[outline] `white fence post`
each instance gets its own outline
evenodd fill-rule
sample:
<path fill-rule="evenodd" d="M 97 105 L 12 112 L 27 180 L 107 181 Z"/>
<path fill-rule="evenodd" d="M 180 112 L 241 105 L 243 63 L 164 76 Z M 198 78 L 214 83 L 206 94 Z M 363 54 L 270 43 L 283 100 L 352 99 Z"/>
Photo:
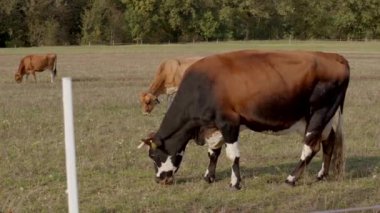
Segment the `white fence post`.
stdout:
<path fill-rule="evenodd" d="M 65 141 L 66 164 L 67 188 L 68 197 L 69 213 L 79 213 L 78 202 L 78 191 L 77 186 L 76 167 L 75 148 L 74 131 L 73 112 L 72 89 L 72 83 L 71 78 L 64 77 L 66 78 L 62 78 L 63 99 L 64 119 Z"/>

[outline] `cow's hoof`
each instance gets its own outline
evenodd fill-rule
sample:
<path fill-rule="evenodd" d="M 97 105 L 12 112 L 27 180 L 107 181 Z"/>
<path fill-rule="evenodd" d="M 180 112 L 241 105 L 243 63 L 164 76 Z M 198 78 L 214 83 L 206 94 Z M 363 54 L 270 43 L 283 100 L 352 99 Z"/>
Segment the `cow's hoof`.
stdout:
<path fill-rule="evenodd" d="M 295 185 L 295 181 L 290 181 L 287 179 L 286 178 L 285 183 L 288 185 L 294 187 Z"/>
<path fill-rule="evenodd" d="M 210 176 L 206 175 L 208 176 L 204 176 L 204 180 L 208 183 L 212 183 L 215 182 L 215 177 Z"/>
<path fill-rule="evenodd" d="M 231 184 L 228 186 L 230 186 L 230 190 L 236 191 L 241 189 L 241 188 L 240 184 L 233 185 Z"/>
<path fill-rule="evenodd" d="M 317 181 L 326 181 L 327 179 L 327 177 L 323 175 L 324 176 L 319 176 L 321 177 L 317 176 Z"/>

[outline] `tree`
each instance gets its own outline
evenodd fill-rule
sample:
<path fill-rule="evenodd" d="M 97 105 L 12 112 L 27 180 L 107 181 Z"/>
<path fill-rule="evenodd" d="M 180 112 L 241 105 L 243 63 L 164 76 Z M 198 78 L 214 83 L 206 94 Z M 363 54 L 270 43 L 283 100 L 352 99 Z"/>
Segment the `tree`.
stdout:
<path fill-rule="evenodd" d="M 0 0 L 0 47 L 11 46 L 28 46 L 27 35 L 27 27 L 25 21 L 24 21 L 26 16 L 25 11 L 24 0 Z"/>
<path fill-rule="evenodd" d="M 216 32 L 219 25 L 218 21 L 215 19 L 211 11 L 207 11 L 202 17 L 199 22 L 200 33 L 208 42 L 208 39 L 217 37 L 216 36 Z"/>

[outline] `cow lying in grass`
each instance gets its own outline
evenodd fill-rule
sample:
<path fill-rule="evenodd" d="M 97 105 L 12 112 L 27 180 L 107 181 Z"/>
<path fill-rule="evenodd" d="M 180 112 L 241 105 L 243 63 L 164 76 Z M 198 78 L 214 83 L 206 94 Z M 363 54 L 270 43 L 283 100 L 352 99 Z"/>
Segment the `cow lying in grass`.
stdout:
<path fill-rule="evenodd" d="M 15 74 L 15 80 L 17 83 L 21 83 L 24 75 L 28 78 L 29 74 L 32 74 L 36 83 L 36 80 L 37 82 L 35 73 L 38 72 L 42 72 L 45 70 L 49 70 L 50 72 L 51 82 L 53 83 L 56 76 L 57 72 L 56 68 L 57 58 L 56 54 L 47 54 L 45 55 L 28 55 L 21 59 L 18 70 Z"/>
<path fill-rule="evenodd" d="M 174 175 L 179 168 L 187 145 L 190 139 L 195 139 L 203 127 L 218 129 L 205 139 L 216 145 L 208 150 L 210 162 L 204 178 L 209 182 L 213 182 L 215 178 L 215 168 L 222 146 L 218 142 L 223 140 L 226 145 L 226 155 L 232 161 L 230 186 L 236 189 L 241 189 L 240 165 L 239 134 L 241 126 L 256 132 L 273 132 L 279 134 L 294 130 L 302 134 L 304 146 L 298 164 L 286 179 L 286 183 L 294 185 L 301 176 L 305 168 L 322 147 L 323 153 L 323 161 L 321 169 L 317 175 L 318 180 L 324 179 L 328 175 L 331 161 L 338 177 L 344 173 L 344 158 L 342 124 L 344 100 L 349 81 L 350 71 L 348 62 L 344 57 L 333 53 L 292 51 L 288 52 L 237 51 L 206 57 L 198 61 L 188 68 L 176 95 L 157 132 L 143 139 L 143 143 L 149 147 L 149 156 L 154 162 L 156 182 L 164 184 L 172 184 L 174 180 Z M 333 125 L 333 117 L 338 117 L 337 125 Z M 254 141 L 250 145 L 255 146 Z"/>
<path fill-rule="evenodd" d="M 144 114 L 148 114 L 154 109 L 155 105 L 159 103 L 158 97 L 163 94 L 167 94 L 169 105 L 178 89 L 180 83 L 187 68 L 202 57 L 193 57 L 191 58 L 173 59 L 169 59 L 162 62 L 159 66 L 157 70 L 154 78 L 149 88 L 146 92 L 141 93 L 140 98 L 141 107 Z"/>

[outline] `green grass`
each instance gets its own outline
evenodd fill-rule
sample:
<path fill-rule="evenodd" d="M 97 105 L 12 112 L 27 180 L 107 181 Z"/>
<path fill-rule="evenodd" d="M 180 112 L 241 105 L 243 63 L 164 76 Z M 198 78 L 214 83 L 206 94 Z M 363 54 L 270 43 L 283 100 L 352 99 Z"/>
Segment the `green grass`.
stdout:
<path fill-rule="evenodd" d="M 67 205 L 64 146 L 61 77 L 71 76 L 73 80 L 76 149 L 79 187 L 79 202 L 81 212 L 271 212 L 296 212 L 379 205 L 380 191 L 380 86 L 380 42 L 282 41 L 251 41 L 247 42 L 233 42 L 155 45 L 51 47 L 0 49 L 0 212 L 67 212 Z M 351 78 L 344 111 L 344 128 L 347 151 L 347 164 L 345 180 L 338 182 L 331 179 L 324 182 L 314 182 L 321 163 L 321 154 L 315 157 L 297 186 L 292 188 L 283 183 L 288 174 L 294 167 L 300 155 L 302 147 L 299 135 L 271 136 L 244 131 L 241 135 L 241 170 L 243 178 L 243 190 L 230 192 L 228 185 L 230 178 L 230 162 L 222 151 L 217 170 L 217 182 L 210 185 L 205 183 L 202 178 L 208 163 L 207 149 L 190 143 L 180 170 L 176 176 L 176 184 L 172 186 L 160 186 L 155 183 L 153 168 L 145 150 L 137 150 L 140 139 L 158 128 L 166 108 L 166 100 L 149 116 L 142 116 L 138 102 L 138 94 L 147 88 L 161 60 L 172 57 L 202 55 L 247 48 L 288 50 L 293 49 L 330 51 L 342 53 L 349 61 L 351 66 Z M 48 72 L 37 74 L 38 84 L 32 81 L 15 84 L 14 75 L 21 57 L 28 53 L 56 52 L 58 56 L 58 82 L 50 85 Z"/>

